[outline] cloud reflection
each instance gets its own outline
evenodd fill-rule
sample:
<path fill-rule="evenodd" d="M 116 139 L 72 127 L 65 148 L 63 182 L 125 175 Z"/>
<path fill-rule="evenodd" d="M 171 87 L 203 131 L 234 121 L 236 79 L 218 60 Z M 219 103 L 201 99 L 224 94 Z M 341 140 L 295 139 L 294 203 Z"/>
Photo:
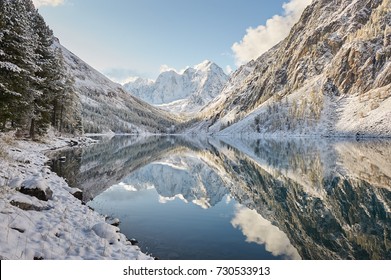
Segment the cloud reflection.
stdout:
<path fill-rule="evenodd" d="M 301 258 L 296 249 L 291 244 L 286 234 L 277 227 L 271 224 L 271 222 L 265 219 L 254 210 L 238 205 L 236 211 L 235 215 L 231 222 L 234 228 L 239 228 L 247 238 L 246 239 L 247 242 L 253 242 L 259 244 L 265 244 L 265 248 L 275 256 L 284 256 L 288 259 L 301 259 Z"/>

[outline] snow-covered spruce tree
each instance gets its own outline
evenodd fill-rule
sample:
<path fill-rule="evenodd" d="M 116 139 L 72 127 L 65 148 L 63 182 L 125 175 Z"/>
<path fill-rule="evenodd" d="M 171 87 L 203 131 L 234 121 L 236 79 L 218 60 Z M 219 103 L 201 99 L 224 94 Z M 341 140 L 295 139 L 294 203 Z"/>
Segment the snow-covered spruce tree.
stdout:
<path fill-rule="evenodd" d="M 47 130 L 50 124 L 53 107 L 52 103 L 58 90 L 57 87 L 57 80 L 62 78 L 57 73 L 58 66 L 53 48 L 51 47 L 53 43 L 53 33 L 46 25 L 42 17 L 38 13 L 34 13 L 31 23 L 36 35 L 37 40 L 34 52 L 35 53 L 36 69 L 34 83 L 33 87 L 37 93 L 34 97 L 30 114 L 30 135 L 33 139 L 36 133 L 39 135 L 43 135 Z"/>
<path fill-rule="evenodd" d="M 4 129 L 8 123 L 14 128 L 19 128 L 26 127 L 26 123 L 28 114 L 35 92 L 31 87 L 35 80 L 34 73 L 36 69 L 34 50 L 35 48 L 36 37 L 31 27 L 29 18 L 34 7 L 31 1 L 1 0 L 0 3 L 0 101 L 1 105 L 0 118 L 0 126 Z"/>
<path fill-rule="evenodd" d="M 28 132 L 31 138 L 45 134 L 49 126 L 52 125 L 61 131 L 65 127 L 64 132 L 81 132 L 80 125 L 80 113 L 73 111 L 72 105 L 75 105 L 76 94 L 74 93 L 72 81 L 65 69 L 62 54 L 53 44 L 54 39 L 53 34 L 42 17 L 35 8 L 31 0 L 0 0 L 0 102 L 1 106 L 0 121 L 0 129 L 5 130 L 7 126 L 13 129 L 17 128 L 24 132 Z"/>

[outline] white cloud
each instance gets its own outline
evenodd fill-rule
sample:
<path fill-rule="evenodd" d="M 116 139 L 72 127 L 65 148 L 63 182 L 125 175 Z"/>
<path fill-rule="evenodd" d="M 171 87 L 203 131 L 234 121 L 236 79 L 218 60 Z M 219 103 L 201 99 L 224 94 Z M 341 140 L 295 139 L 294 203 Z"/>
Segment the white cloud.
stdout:
<path fill-rule="evenodd" d="M 185 70 L 189 68 L 189 66 L 185 67 L 184 69 L 178 70 L 165 64 L 163 65 L 161 65 L 159 71 L 160 69 L 160 73 L 171 71 L 173 71 L 179 74 L 183 74 L 185 71 Z"/>
<path fill-rule="evenodd" d="M 138 77 L 142 77 L 146 76 L 146 74 L 140 73 L 137 71 L 132 69 L 124 68 L 112 68 L 110 69 L 106 69 L 102 70 L 102 73 L 108 77 L 110 79 L 115 82 L 120 84 L 124 84 L 128 82 L 135 81 Z"/>
<path fill-rule="evenodd" d="M 285 256 L 289 259 L 300 259 L 298 252 L 291 244 L 286 234 L 277 227 L 271 224 L 271 222 L 265 219 L 254 210 L 251 210 L 242 206 L 238 206 L 236 210 L 237 210 L 235 215 L 231 222 L 234 227 L 242 230 L 243 234 L 247 237 L 246 242 L 253 242 L 259 244 L 265 244 L 265 248 L 275 256 Z"/>
<path fill-rule="evenodd" d="M 33 2 L 36 8 L 40 7 L 41 6 L 57 6 L 63 4 L 64 4 L 65 0 L 33 0 Z"/>
<path fill-rule="evenodd" d="M 284 11 L 283 15 L 275 15 L 271 18 L 267 20 L 266 25 L 261 25 L 255 28 L 251 27 L 247 29 L 246 34 L 241 41 L 233 44 L 232 51 L 234 52 L 236 63 L 239 66 L 246 63 L 251 60 L 255 59 L 285 38 L 294 24 L 298 21 L 303 11 L 313 0 L 289 0 L 289 2 L 283 4 Z"/>
<path fill-rule="evenodd" d="M 165 65 L 161 65 L 159 70 L 160 72 L 161 73 L 171 71 L 177 72 L 178 71 L 174 68 L 167 66 L 169 65 L 163 64 Z"/>
<path fill-rule="evenodd" d="M 139 79 L 141 77 L 135 76 L 131 76 L 129 77 L 128 77 L 120 81 L 116 81 L 123 85 L 127 83 L 133 82 L 132 83 Z"/>

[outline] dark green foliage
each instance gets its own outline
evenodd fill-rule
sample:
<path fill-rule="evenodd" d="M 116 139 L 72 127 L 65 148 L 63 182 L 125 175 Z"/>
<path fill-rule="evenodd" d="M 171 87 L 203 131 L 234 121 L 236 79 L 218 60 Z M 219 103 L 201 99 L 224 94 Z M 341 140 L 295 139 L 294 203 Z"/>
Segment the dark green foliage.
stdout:
<path fill-rule="evenodd" d="M 68 76 L 65 69 L 61 52 L 53 47 L 54 36 L 52 32 L 34 6 L 31 0 L 0 0 L 0 130 L 13 129 L 18 129 L 24 133 L 28 132 L 31 138 L 45 134 L 51 124 L 61 131 L 64 126 L 64 119 L 67 113 L 65 106 L 70 105 L 73 89 L 72 81 Z M 68 127 L 67 132 L 74 130 Z"/>
<path fill-rule="evenodd" d="M 28 109 L 33 93 L 30 89 L 30 84 L 33 82 L 31 73 L 35 72 L 34 65 L 34 42 L 36 38 L 33 35 L 33 31 L 31 27 L 28 23 L 28 18 L 30 14 L 31 8 L 29 1 L 0 1 L 0 60 L 0 100 L 1 104 L 0 121 L 1 127 L 5 127 L 6 123 L 10 121 L 12 126 L 17 127 L 22 125 L 24 120 L 23 117 Z"/>

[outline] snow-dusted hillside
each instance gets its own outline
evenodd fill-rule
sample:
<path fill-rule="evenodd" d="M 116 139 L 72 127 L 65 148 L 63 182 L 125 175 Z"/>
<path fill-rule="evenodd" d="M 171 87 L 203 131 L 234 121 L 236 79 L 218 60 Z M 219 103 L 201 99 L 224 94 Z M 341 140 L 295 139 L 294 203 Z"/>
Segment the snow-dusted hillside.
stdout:
<path fill-rule="evenodd" d="M 203 121 L 193 128 L 197 132 L 200 128 L 209 133 L 236 134 L 267 134 L 343 136 L 391 136 L 391 64 L 390 60 L 391 50 L 391 0 L 379 0 L 371 1 L 363 0 L 337 1 L 315 0 L 306 8 L 300 20 L 292 29 L 288 37 L 262 56 L 237 70 L 224 88 L 221 95 L 203 109 L 199 116 Z"/>
<path fill-rule="evenodd" d="M 159 107 L 172 112 L 191 113 L 198 111 L 205 105 L 218 95 L 228 79 L 228 77 L 220 67 L 209 61 L 205 61 L 195 66 L 188 68 L 182 73 L 178 73 L 172 70 L 161 73 L 155 82 L 153 81 L 139 78 L 132 82 L 125 84 L 124 87 L 133 95 L 153 105 L 159 105 Z"/>
<path fill-rule="evenodd" d="M 143 133 L 147 132 L 160 133 L 165 133 L 168 128 L 175 124 L 174 119 L 166 112 L 150 105 L 128 94 L 124 88 L 119 84 L 113 82 L 87 64 L 60 44 L 56 43 L 57 47 L 61 48 L 64 58 L 66 66 L 72 77 L 74 77 L 75 89 L 80 99 L 82 110 L 83 127 L 85 132 L 90 133 L 115 132 L 128 133 Z"/>

